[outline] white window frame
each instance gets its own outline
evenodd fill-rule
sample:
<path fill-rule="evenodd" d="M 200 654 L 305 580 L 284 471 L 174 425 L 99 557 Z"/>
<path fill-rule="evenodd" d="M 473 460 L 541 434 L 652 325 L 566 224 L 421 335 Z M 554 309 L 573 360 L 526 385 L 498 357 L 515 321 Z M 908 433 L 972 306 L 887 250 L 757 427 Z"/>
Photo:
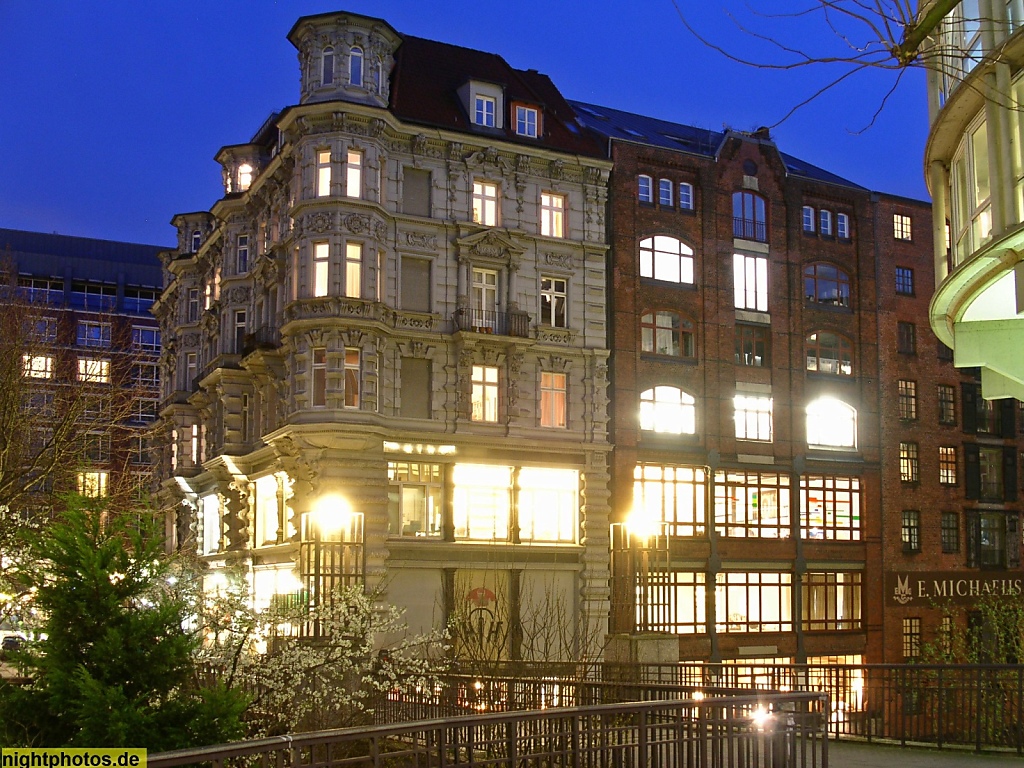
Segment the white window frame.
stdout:
<path fill-rule="evenodd" d="M 692 184 L 687 182 L 681 182 L 678 186 L 679 210 L 694 210 L 694 188 Z"/>
<path fill-rule="evenodd" d="M 23 362 L 23 375 L 29 378 L 42 379 L 50 379 L 53 377 L 54 357 L 51 355 L 25 354 L 22 356 Z"/>
<path fill-rule="evenodd" d="M 567 427 L 567 374 L 545 371 L 541 371 L 539 407 L 540 411 L 540 426 L 550 428 L 559 428 L 563 429 Z"/>
<path fill-rule="evenodd" d="M 361 349 L 354 347 L 346 347 L 344 362 L 344 407 L 358 410 L 361 406 Z"/>
<path fill-rule="evenodd" d="M 471 401 L 472 405 L 471 417 L 472 421 L 488 423 L 497 423 L 499 419 L 499 403 L 500 369 L 496 366 L 473 365 L 471 377 L 472 395 Z"/>
<path fill-rule="evenodd" d="M 242 163 L 237 170 L 237 179 L 238 191 L 243 192 L 248 190 L 251 186 L 255 172 L 253 166 L 248 163 Z"/>
<path fill-rule="evenodd" d="M 850 219 L 848 214 L 844 213 L 837 213 L 836 218 L 836 237 L 841 240 L 846 240 L 850 239 Z"/>
<path fill-rule="evenodd" d="M 314 298 L 325 297 L 329 295 L 330 289 L 329 279 L 330 275 L 330 245 L 326 240 L 312 243 L 313 256 L 312 285 L 312 294 Z"/>
<path fill-rule="evenodd" d="M 492 182 L 473 180 L 472 207 L 472 222 L 485 226 L 498 226 L 498 185 Z"/>
<path fill-rule="evenodd" d="M 542 236 L 561 238 L 565 238 L 565 217 L 566 199 L 565 195 L 549 192 L 542 192 L 540 208 L 540 228 Z"/>
<path fill-rule="evenodd" d="M 540 290 L 540 312 L 541 324 L 555 327 L 564 328 L 568 327 L 568 299 L 567 295 L 568 279 L 561 277 L 542 275 Z"/>
<path fill-rule="evenodd" d="M 249 270 L 249 237 L 247 234 L 237 235 L 236 244 L 236 274 L 246 274 Z"/>
<path fill-rule="evenodd" d="M 326 197 L 331 195 L 332 173 L 331 151 L 327 150 L 317 150 L 316 173 L 316 197 Z"/>
<path fill-rule="evenodd" d="M 768 312 L 768 298 L 769 294 L 768 277 L 768 257 L 749 254 L 734 253 L 734 308 L 764 312 Z"/>
<path fill-rule="evenodd" d="M 694 284 L 694 253 L 692 248 L 684 242 L 676 238 L 664 235 L 657 235 L 640 241 L 640 273 L 642 277 L 680 284 Z"/>
<path fill-rule="evenodd" d="M 533 138 L 537 138 L 539 133 L 539 110 L 533 107 L 521 105 L 516 105 L 516 131 L 517 135 Z"/>
<path fill-rule="evenodd" d="M 831 237 L 833 233 L 832 226 L 832 212 L 826 209 L 821 209 L 819 212 L 819 231 L 822 236 L 827 237 Z"/>
<path fill-rule="evenodd" d="M 364 60 L 363 51 L 360 47 L 356 46 L 350 49 L 349 56 L 349 85 L 356 87 L 363 87 L 364 79 L 364 74 L 363 70 Z"/>
<path fill-rule="evenodd" d="M 695 417 L 695 398 L 683 390 L 676 387 L 661 385 L 642 391 L 640 397 L 640 413 L 639 418 L 641 430 L 672 434 L 694 434 L 696 430 Z"/>
<path fill-rule="evenodd" d="M 474 124 L 486 127 L 493 128 L 497 127 L 497 99 L 493 96 L 477 93 L 474 98 L 474 107 L 473 120 Z"/>
<path fill-rule="evenodd" d="M 77 491 L 82 496 L 90 498 L 98 498 L 107 496 L 108 490 L 108 483 L 109 475 L 108 471 L 93 470 L 79 472 L 77 476 Z"/>
<path fill-rule="evenodd" d="M 816 222 L 815 209 L 811 206 L 806 205 L 802 207 L 802 228 L 805 233 L 814 233 L 816 230 Z"/>
<path fill-rule="evenodd" d="M 310 352 L 311 370 L 310 389 L 310 407 L 326 407 L 327 364 L 325 347 L 313 347 Z"/>
<path fill-rule="evenodd" d="M 898 213 L 893 213 L 894 239 L 907 242 L 912 241 L 912 220 L 909 215 Z"/>
<path fill-rule="evenodd" d="M 658 202 L 660 206 L 668 207 L 672 207 L 673 203 L 673 191 L 674 185 L 672 181 L 668 179 L 662 178 L 659 179 L 658 194 Z"/>
<path fill-rule="evenodd" d="M 643 174 L 638 175 L 638 198 L 639 202 L 653 204 L 654 200 L 653 195 L 653 180 L 651 176 Z"/>
<path fill-rule="evenodd" d="M 78 380 L 87 383 L 101 383 L 106 384 L 110 383 L 110 360 L 105 358 L 78 357 Z"/>
<path fill-rule="evenodd" d="M 346 197 L 358 199 L 362 198 L 363 169 L 364 165 L 364 155 L 362 151 L 349 149 L 346 154 Z"/>
<path fill-rule="evenodd" d="M 345 256 L 345 296 L 349 298 L 362 298 L 362 267 L 364 247 L 362 243 L 347 242 Z"/>
<path fill-rule="evenodd" d="M 738 393 L 733 399 L 734 409 L 735 433 L 736 439 L 766 442 L 773 442 L 773 398 L 769 396 L 742 393 Z"/>

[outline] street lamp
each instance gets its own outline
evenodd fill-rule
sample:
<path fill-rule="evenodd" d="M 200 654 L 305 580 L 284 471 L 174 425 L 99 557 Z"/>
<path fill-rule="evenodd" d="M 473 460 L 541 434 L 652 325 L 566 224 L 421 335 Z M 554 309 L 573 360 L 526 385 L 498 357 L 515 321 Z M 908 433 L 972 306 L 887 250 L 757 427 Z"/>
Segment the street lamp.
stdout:
<path fill-rule="evenodd" d="M 354 511 L 348 501 L 338 494 L 328 494 L 318 498 L 309 510 L 301 515 L 300 576 L 308 597 L 308 605 L 311 610 L 331 603 L 337 587 L 361 584 L 365 575 L 364 554 L 364 513 Z M 319 634 L 319 620 L 313 619 L 306 628 L 307 633 Z"/>

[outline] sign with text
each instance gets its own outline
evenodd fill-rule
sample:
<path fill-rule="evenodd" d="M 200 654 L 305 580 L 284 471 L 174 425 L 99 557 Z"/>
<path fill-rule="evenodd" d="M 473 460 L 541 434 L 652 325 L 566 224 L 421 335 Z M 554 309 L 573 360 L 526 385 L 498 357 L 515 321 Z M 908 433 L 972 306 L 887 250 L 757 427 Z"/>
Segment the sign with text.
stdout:
<path fill-rule="evenodd" d="M 886 572 L 884 588 L 887 605 L 925 607 L 944 603 L 971 604 L 983 599 L 1008 600 L 1021 597 L 1024 592 L 1024 571 L 930 572 Z"/>

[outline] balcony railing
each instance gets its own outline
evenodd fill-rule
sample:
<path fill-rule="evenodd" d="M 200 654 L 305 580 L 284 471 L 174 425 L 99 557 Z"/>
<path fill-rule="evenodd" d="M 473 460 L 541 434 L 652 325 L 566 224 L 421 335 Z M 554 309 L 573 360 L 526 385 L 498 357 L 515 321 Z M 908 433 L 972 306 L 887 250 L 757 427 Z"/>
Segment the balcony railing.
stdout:
<path fill-rule="evenodd" d="M 767 242 L 766 227 L 766 221 L 760 220 L 733 217 L 733 236 L 737 238 L 761 242 Z"/>
<path fill-rule="evenodd" d="M 241 353 L 244 356 L 258 350 L 277 350 L 281 345 L 281 336 L 278 327 L 264 326 L 255 331 L 244 336 Z"/>
<path fill-rule="evenodd" d="M 505 312 L 472 308 L 460 308 L 453 314 L 453 320 L 456 330 L 463 331 L 511 336 L 524 338 L 529 335 L 530 314 L 520 310 Z"/>

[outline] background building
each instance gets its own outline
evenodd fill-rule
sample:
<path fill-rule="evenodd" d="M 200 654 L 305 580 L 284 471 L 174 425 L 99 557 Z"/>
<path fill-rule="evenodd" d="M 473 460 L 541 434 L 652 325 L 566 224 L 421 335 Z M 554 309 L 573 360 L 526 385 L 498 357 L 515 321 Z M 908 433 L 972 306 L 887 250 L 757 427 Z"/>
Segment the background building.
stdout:
<path fill-rule="evenodd" d="M 461 652 L 491 658 L 559 658 L 603 638 L 608 601 L 607 380 L 605 265 L 608 160 L 546 76 L 511 68 L 498 56 L 399 34 L 379 19 L 336 13 L 300 18 L 289 35 L 301 59 L 299 103 L 271 116 L 249 142 L 220 150 L 226 194 L 209 211 L 177 215 L 178 248 L 164 255 L 168 287 L 155 310 L 165 334 L 162 420 L 167 436 L 162 500 L 179 547 L 196 548 L 209 567 L 206 587 L 213 590 L 233 577 L 248 582 L 257 606 L 283 600 L 323 603 L 338 582 L 361 581 L 404 608 L 413 629 L 454 623 Z"/>

